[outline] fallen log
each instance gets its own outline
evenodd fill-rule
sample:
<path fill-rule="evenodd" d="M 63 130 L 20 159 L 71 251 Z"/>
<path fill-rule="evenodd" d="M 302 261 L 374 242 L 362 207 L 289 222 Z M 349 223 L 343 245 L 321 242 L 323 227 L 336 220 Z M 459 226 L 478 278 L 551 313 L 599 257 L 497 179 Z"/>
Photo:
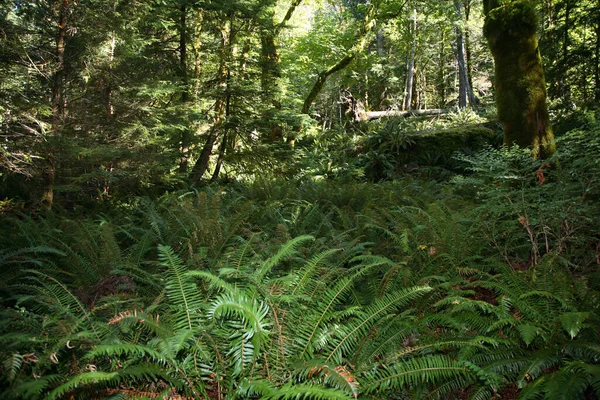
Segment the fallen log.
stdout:
<path fill-rule="evenodd" d="M 443 109 L 427 109 L 423 110 L 419 110 L 397 111 L 392 110 L 388 111 L 371 111 L 360 113 L 358 116 L 359 120 L 368 121 L 388 117 L 402 117 L 417 116 L 438 115 L 442 115 L 447 113 L 450 111 Z"/>

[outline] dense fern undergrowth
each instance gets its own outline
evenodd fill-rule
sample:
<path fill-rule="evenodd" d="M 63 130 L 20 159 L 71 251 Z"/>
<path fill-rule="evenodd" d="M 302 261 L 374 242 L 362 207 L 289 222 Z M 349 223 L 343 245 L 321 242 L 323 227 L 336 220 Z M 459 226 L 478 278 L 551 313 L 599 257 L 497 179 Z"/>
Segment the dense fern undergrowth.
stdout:
<path fill-rule="evenodd" d="M 103 214 L 79 216 L 58 212 L 42 217 L 23 214 L 6 215 L 2 220 L 0 271 L 2 300 L 0 313 L 1 399 L 177 398 L 255 399 L 589 399 L 600 398 L 600 162 L 600 129 L 588 124 L 560 137 L 560 151 L 553 160 L 537 161 L 519 149 L 488 149 L 453 157 L 464 173 L 442 180 L 412 175 L 374 184 L 345 180 L 261 181 L 252 183 L 207 186 L 197 190 L 166 194 L 157 199 L 139 198 Z"/>

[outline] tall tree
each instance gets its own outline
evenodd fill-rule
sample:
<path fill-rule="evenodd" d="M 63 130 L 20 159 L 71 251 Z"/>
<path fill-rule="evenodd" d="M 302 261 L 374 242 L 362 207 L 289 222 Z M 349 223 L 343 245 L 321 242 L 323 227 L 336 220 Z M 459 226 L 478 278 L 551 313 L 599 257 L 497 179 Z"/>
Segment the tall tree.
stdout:
<path fill-rule="evenodd" d="M 469 74 L 468 61 L 466 49 L 464 23 L 461 4 L 459 0 L 454 0 L 454 5 L 458 18 L 458 23 L 455 30 L 456 32 L 456 44 L 455 53 L 457 61 L 459 81 L 459 108 L 465 108 L 468 104 L 472 106 L 476 105 L 476 99 L 473 91 Z"/>
<path fill-rule="evenodd" d="M 58 14 L 55 55 L 56 61 L 52 89 L 52 113 L 51 130 L 54 137 L 59 136 L 65 113 L 64 84 L 65 76 L 65 42 L 68 26 L 69 0 L 58 0 Z M 41 201 L 43 206 L 48 209 L 52 208 L 54 200 L 54 187 L 56 176 L 56 168 L 55 151 L 50 144 L 46 150 L 45 158 L 44 179 L 44 190 Z"/>
<path fill-rule="evenodd" d="M 403 109 L 408 110 L 412 109 L 413 102 L 413 98 L 415 75 L 416 52 L 417 42 L 417 30 L 418 26 L 417 19 L 417 12 L 416 7 L 413 11 L 413 15 L 411 21 L 412 44 L 410 53 L 408 57 L 407 68 L 406 88 L 404 100 L 405 104 Z"/>
<path fill-rule="evenodd" d="M 546 101 L 546 91 L 544 73 L 536 33 L 538 22 L 535 8 L 529 1 L 517 0 L 503 5 L 497 0 L 484 0 L 484 32 L 495 61 L 495 77 L 496 99 L 499 119 L 504 124 L 504 143 L 508 145 L 514 144 L 531 149 L 534 156 L 543 158 L 552 154 L 556 149 Z"/>

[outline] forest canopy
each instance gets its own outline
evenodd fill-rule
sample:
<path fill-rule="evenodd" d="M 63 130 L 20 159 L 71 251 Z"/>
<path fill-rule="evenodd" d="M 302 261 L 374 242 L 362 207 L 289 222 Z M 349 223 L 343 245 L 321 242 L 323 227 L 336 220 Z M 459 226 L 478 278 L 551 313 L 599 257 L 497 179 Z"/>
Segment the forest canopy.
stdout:
<path fill-rule="evenodd" d="M 6 0 L 0 8 L 0 399 L 202 398 L 213 399 L 600 399 L 600 1 L 586 0 Z"/>

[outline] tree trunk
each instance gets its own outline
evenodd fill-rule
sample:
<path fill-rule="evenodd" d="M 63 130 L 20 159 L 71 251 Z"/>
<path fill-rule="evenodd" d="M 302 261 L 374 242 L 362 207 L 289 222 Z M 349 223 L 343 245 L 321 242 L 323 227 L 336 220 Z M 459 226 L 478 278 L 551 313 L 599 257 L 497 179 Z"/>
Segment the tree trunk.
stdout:
<path fill-rule="evenodd" d="M 472 89 L 469 83 L 469 77 L 466 56 L 465 50 L 464 35 L 462 26 L 456 27 L 456 47 L 455 51 L 457 60 L 459 81 L 459 108 L 464 108 L 468 105 L 475 106 L 475 97 Z M 459 18 L 460 23 L 462 24 L 462 18 L 461 5 L 459 0 L 455 0 L 454 3 L 455 9 Z"/>
<path fill-rule="evenodd" d="M 209 132 L 208 137 L 202 150 L 200 155 L 193 168 L 190 176 L 192 184 L 197 184 L 202 178 L 208 169 L 210 158 L 214 145 L 221 134 L 225 120 L 227 103 L 229 92 L 229 84 L 230 72 L 228 63 L 231 57 L 232 45 L 235 33 L 233 27 L 233 16 L 231 16 L 229 23 L 221 27 L 221 43 L 219 51 L 219 66 L 217 79 L 219 88 L 221 89 L 215 103 L 215 118 L 214 123 Z"/>
<path fill-rule="evenodd" d="M 471 37 L 469 29 L 464 30 L 465 43 L 466 57 L 467 73 L 469 85 L 473 92 L 472 69 L 472 64 L 471 41 Z M 471 5 L 471 0 L 465 0 L 465 18 L 466 25 L 467 27 L 470 19 Z M 475 102 L 478 103 L 476 96 L 475 98 Z"/>
<path fill-rule="evenodd" d="M 56 70 L 53 77 L 52 98 L 52 124 L 51 129 L 52 135 L 56 137 L 60 135 L 60 130 L 64 121 L 65 110 L 64 95 L 64 78 L 65 70 L 64 66 L 65 60 L 65 39 L 67 31 L 67 21 L 69 4 L 69 0 L 60 0 L 58 23 L 58 30 L 56 38 Z M 53 187 L 55 183 L 56 174 L 56 170 L 54 150 L 52 145 L 47 145 L 44 170 L 44 190 L 41 200 L 42 206 L 48 210 L 52 208 L 54 200 L 54 194 Z"/>
<path fill-rule="evenodd" d="M 375 0 L 369 7 L 365 15 L 358 33 L 358 42 L 349 50 L 345 56 L 334 65 L 325 71 L 319 73 L 316 81 L 304 102 L 302 110 L 302 114 L 309 114 L 310 108 L 325 84 L 328 77 L 348 66 L 355 58 L 359 54 L 363 51 L 368 43 L 368 36 L 374 24 L 376 11 L 378 7 L 379 2 Z"/>
<path fill-rule="evenodd" d="M 538 22 L 535 8 L 532 4 L 524 1 L 515 1 L 500 7 L 497 0 L 485 0 L 484 7 L 485 14 L 484 35 L 488 42 L 495 61 L 495 85 L 498 116 L 504 127 L 504 144 L 509 145 L 516 144 L 522 147 L 529 147 L 535 157 L 547 157 L 555 151 L 555 143 L 546 102 L 546 91 L 544 73 L 538 47 L 536 32 Z"/>
<path fill-rule="evenodd" d="M 189 100 L 189 82 L 187 62 L 187 31 L 186 27 L 187 23 L 187 9 L 185 5 L 181 5 L 180 10 L 179 39 L 179 49 L 180 53 L 179 66 L 179 72 L 182 86 L 181 97 L 180 99 L 182 104 L 185 122 L 185 127 L 181 133 L 181 142 L 180 153 L 179 172 L 182 174 L 186 174 L 188 169 L 190 142 L 191 144 L 191 132 L 187 115 L 188 113 L 187 108 Z"/>
<path fill-rule="evenodd" d="M 410 56 L 408 61 L 407 74 L 406 93 L 405 97 L 406 101 L 406 109 L 412 109 L 413 91 L 415 70 L 416 44 L 417 46 L 417 11 L 415 8 L 413 14 L 412 29 L 413 39 Z"/>
<path fill-rule="evenodd" d="M 596 23 L 595 32 L 596 36 L 595 51 L 594 76 L 595 84 L 595 101 L 600 103 L 600 18 Z M 599 6 L 600 8 L 600 3 Z"/>
<path fill-rule="evenodd" d="M 383 58 L 386 56 L 385 45 L 385 41 L 384 32 L 383 28 L 380 28 L 377 32 L 377 51 L 379 58 Z"/>
<path fill-rule="evenodd" d="M 445 40 L 445 34 L 442 30 L 442 36 L 440 42 L 439 64 L 438 77 L 438 91 L 440 100 L 439 103 L 440 107 L 446 107 L 446 92 L 447 88 L 446 86 L 445 63 L 446 65 L 445 48 L 446 45 Z"/>

